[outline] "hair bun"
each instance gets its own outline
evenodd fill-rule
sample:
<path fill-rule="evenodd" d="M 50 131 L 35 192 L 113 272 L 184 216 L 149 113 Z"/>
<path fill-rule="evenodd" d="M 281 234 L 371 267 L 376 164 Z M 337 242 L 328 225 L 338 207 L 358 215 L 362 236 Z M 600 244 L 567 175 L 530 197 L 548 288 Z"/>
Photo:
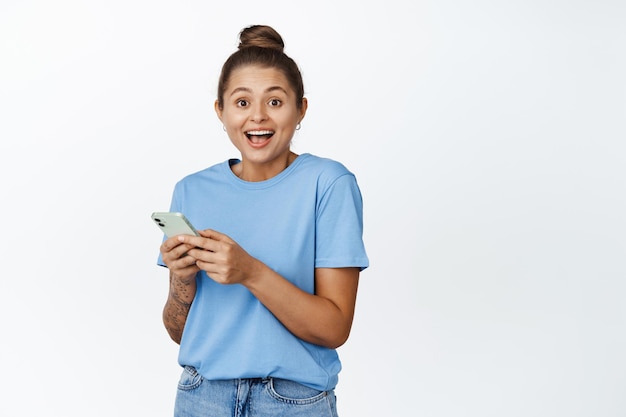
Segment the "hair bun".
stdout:
<path fill-rule="evenodd" d="M 239 37 L 240 41 L 238 48 L 240 50 L 247 47 L 257 47 L 275 49 L 283 53 L 284 43 L 279 33 L 275 31 L 272 27 L 263 25 L 254 25 L 243 29 L 240 33 Z"/>

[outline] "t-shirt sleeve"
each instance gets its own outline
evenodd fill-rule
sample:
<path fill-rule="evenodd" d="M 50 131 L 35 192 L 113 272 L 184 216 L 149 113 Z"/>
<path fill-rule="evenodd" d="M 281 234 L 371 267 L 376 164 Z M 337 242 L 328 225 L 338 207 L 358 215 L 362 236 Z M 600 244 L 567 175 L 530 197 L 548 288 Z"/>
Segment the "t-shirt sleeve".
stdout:
<path fill-rule="evenodd" d="M 331 183 L 319 198 L 318 203 L 316 223 L 316 252 L 315 267 L 329 268 L 352 267 L 359 267 L 361 271 L 370 265 L 363 242 L 363 205 L 361 193 L 355 178 L 353 174 L 343 174 Z"/>

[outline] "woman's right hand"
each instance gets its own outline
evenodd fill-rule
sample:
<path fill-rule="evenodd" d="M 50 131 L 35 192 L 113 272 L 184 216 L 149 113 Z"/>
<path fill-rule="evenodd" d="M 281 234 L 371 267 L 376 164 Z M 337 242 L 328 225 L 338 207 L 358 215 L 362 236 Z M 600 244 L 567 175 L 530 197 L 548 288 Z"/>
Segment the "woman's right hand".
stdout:
<path fill-rule="evenodd" d="M 172 277 L 186 284 L 195 279 L 195 276 L 200 270 L 196 264 L 196 259 L 186 254 L 193 246 L 189 244 L 181 243 L 178 238 L 175 236 L 166 240 L 161 244 L 160 249 L 163 261 L 170 270 Z"/>

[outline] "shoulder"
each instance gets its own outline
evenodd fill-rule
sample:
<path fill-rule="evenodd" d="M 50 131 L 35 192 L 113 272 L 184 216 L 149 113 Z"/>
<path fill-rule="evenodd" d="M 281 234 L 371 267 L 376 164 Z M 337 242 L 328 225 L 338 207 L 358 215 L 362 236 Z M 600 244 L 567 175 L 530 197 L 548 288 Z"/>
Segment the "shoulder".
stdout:
<path fill-rule="evenodd" d="M 225 161 L 213 165 L 198 171 L 188 174 L 178 181 L 178 184 L 188 184 L 206 180 L 215 177 L 223 175 L 223 170 L 226 165 L 227 167 L 230 161 Z"/>
<path fill-rule="evenodd" d="M 346 175 L 350 176 L 354 176 L 344 164 L 335 160 L 310 154 L 304 154 L 299 157 L 303 158 L 302 164 L 302 169 L 311 174 L 315 173 L 318 178 L 332 181 L 338 178 Z"/>
<path fill-rule="evenodd" d="M 297 180 L 299 185 L 310 184 L 315 190 L 316 199 L 321 203 L 330 199 L 337 199 L 342 200 L 351 196 L 355 200 L 361 200 L 360 190 L 355 175 L 342 163 L 332 159 L 320 157 L 308 154 L 303 154 L 304 158 L 302 164 Z"/>
<path fill-rule="evenodd" d="M 194 191 L 200 189 L 205 189 L 209 187 L 213 188 L 222 184 L 226 184 L 227 182 L 224 170 L 228 168 L 229 161 L 225 161 L 208 167 L 204 169 L 186 175 L 175 184 L 175 193 L 185 193 L 189 191 Z"/>

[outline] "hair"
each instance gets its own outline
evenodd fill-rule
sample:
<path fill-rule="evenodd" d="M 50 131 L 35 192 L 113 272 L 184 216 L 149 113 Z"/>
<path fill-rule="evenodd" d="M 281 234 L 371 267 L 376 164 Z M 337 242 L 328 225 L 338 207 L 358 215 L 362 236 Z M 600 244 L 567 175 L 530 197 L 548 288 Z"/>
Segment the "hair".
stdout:
<path fill-rule="evenodd" d="M 240 43 L 237 50 L 225 61 L 219 78 L 217 96 L 219 109 L 223 109 L 224 102 L 223 96 L 233 71 L 243 66 L 254 65 L 269 68 L 275 68 L 283 73 L 296 94 L 296 107 L 301 110 L 304 94 L 304 88 L 301 73 L 296 63 L 283 52 L 284 46 L 283 40 L 279 33 L 270 26 L 260 25 L 255 25 L 244 28 L 239 34 Z"/>

